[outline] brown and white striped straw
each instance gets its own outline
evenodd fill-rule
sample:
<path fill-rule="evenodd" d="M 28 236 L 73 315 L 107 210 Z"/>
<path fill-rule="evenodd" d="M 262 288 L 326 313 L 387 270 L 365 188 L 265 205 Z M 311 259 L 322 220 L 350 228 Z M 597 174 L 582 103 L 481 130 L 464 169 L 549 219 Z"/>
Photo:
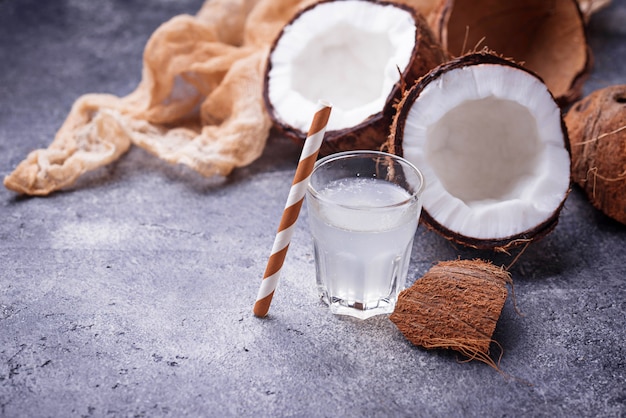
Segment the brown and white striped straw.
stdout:
<path fill-rule="evenodd" d="M 285 258 L 295 227 L 295 223 L 298 217 L 304 198 L 305 193 L 325 132 L 331 109 L 331 105 L 320 100 L 317 110 L 314 115 L 300 158 L 278 229 L 263 278 L 253 310 L 254 314 L 258 317 L 263 317 L 267 315 L 275 289 L 277 285 Z"/>

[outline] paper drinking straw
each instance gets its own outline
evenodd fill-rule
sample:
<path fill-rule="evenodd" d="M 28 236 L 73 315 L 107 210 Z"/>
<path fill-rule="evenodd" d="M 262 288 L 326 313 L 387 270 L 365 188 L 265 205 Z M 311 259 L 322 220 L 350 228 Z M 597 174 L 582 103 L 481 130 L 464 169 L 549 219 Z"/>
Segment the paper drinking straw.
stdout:
<path fill-rule="evenodd" d="M 331 109 L 331 105 L 320 100 L 317 110 L 314 115 L 300 158 L 278 229 L 263 278 L 253 310 L 254 314 L 258 317 L 263 317 L 267 315 L 275 289 L 277 285 L 280 273 L 303 201 L 305 193 L 325 132 Z"/>

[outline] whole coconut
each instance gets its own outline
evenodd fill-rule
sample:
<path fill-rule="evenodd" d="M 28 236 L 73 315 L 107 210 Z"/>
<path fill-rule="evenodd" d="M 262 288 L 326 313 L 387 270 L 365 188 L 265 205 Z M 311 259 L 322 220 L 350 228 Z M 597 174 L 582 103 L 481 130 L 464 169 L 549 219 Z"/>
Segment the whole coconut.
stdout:
<path fill-rule="evenodd" d="M 572 174 L 573 179 L 586 193 L 593 206 L 622 224 L 626 224 L 626 85 L 615 85 L 598 90 L 576 103 L 567 113 L 565 119 L 571 144 Z"/>

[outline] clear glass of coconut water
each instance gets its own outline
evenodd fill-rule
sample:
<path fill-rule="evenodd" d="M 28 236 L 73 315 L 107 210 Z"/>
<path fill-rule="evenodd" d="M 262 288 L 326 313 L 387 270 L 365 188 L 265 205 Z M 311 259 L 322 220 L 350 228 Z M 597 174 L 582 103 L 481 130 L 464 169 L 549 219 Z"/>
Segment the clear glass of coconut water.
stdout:
<path fill-rule="evenodd" d="M 315 165 L 307 190 L 307 206 L 315 253 L 316 280 L 320 296 L 329 306 L 333 313 L 348 315 L 363 319 L 376 315 L 393 312 L 398 295 L 405 285 L 413 242 L 421 209 L 420 195 L 424 187 L 423 176 L 417 168 L 403 158 L 388 153 L 372 151 L 350 151 L 331 155 L 319 160 Z"/>

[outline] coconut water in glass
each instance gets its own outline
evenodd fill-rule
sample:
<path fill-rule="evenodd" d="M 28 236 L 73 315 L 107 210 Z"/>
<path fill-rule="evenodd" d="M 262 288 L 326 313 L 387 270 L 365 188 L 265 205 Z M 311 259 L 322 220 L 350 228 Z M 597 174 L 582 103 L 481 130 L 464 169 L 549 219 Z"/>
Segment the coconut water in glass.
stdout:
<path fill-rule="evenodd" d="M 372 151 L 354 151 L 331 155 L 317 162 L 311 177 L 307 192 L 307 204 L 315 254 L 316 280 L 321 299 L 328 304 L 333 313 L 349 315 L 364 319 L 375 315 L 393 313 L 398 294 L 404 287 L 408 270 L 413 240 L 416 231 L 421 208 L 420 194 L 423 188 L 423 179 L 421 173 L 407 161 L 395 155 Z"/>

